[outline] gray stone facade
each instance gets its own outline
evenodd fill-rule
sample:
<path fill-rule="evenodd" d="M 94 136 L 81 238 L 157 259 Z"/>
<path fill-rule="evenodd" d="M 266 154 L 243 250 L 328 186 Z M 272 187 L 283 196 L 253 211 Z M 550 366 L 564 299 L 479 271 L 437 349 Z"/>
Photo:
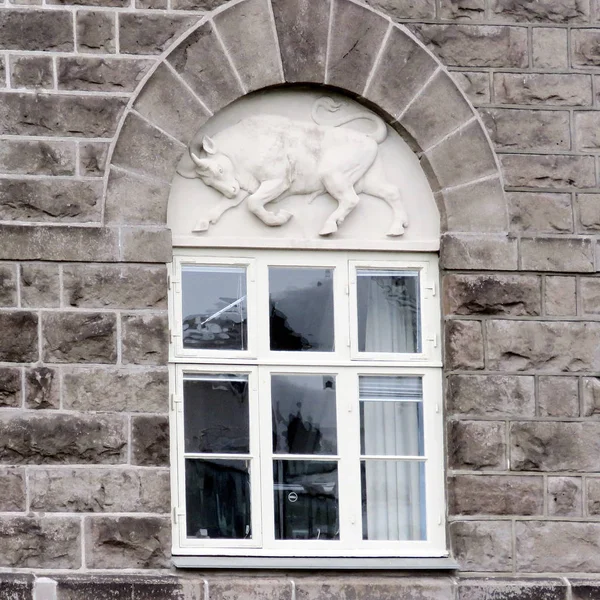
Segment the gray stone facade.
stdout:
<path fill-rule="evenodd" d="M 292 0 L 10 0 L 0 11 L 0 410 L 0 600 L 290 599 L 587 600 L 600 597 L 600 422 L 600 205 L 599 154 L 600 1 L 584 0 Z M 293 83 L 325 84 L 342 89 L 375 107 L 414 147 L 434 189 L 442 217 L 448 524 L 451 551 L 461 569 L 453 573 L 196 573 L 173 570 L 170 560 L 170 525 L 166 292 L 172 240 L 165 224 L 170 179 L 190 137 L 212 113 L 255 89 Z"/>

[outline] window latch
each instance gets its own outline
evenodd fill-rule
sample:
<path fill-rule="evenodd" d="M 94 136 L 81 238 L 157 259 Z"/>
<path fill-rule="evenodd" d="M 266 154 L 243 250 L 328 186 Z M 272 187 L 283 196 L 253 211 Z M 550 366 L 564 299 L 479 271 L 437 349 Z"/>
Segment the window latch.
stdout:
<path fill-rule="evenodd" d="M 431 294 L 434 298 L 436 295 L 436 284 L 437 283 L 433 282 L 428 283 L 430 284 L 424 285 L 424 289 L 432 291 L 431 292 Z"/>
<path fill-rule="evenodd" d="M 434 348 L 437 348 L 438 346 L 438 338 L 437 334 L 426 338 L 426 341 L 428 341 L 432 343 Z"/>

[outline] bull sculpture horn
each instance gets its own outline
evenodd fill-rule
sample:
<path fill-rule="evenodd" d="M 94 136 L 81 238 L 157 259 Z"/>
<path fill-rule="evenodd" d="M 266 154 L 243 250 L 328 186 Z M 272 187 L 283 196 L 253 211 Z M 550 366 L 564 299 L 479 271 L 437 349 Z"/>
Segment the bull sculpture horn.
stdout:
<path fill-rule="evenodd" d="M 190 151 L 190 155 L 193 161 L 201 171 L 206 171 L 210 170 L 210 161 L 206 159 L 202 159 L 197 156 L 193 151 Z"/>

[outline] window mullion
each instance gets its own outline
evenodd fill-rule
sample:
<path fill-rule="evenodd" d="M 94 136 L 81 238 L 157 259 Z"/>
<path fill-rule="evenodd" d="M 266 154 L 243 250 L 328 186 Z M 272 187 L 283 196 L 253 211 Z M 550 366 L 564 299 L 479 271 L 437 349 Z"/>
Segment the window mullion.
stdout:
<path fill-rule="evenodd" d="M 273 470 L 272 459 L 272 422 L 270 372 L 269 368 L 264 366 L 258 366 L 258 388 L 260 431 L 260 468 L 261 478 L 260 482 L 261 496 L 261 503 L 260 510 L 261 514 L 263 547 L 273 547 L 275 531 L 274 524 Z"/>

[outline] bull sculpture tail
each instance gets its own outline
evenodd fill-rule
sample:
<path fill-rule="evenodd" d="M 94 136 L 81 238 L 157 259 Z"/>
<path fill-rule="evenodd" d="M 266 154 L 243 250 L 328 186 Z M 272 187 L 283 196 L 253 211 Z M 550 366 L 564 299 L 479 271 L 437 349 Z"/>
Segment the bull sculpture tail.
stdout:
<path fill-rule="evenodd" d="M 319 109 L 322 108 L 330 114 L 337 112 L 344 105 L 335 101 L 330 97 L 320 97 L 313 105 L 311 115 L 314 122 L 319 125 L 326 125 L 336 127 L 340 126 L 359 119 L 364 119 L 372 122 L 375 126 L 375 130 L 367 134 L 380 145 L 387 137 L 387 127 L 384 121 L 379 117 L 370 113 L 357 113 L 337 116 L 337 118 L 323 120 L 318 114 Z"/>

